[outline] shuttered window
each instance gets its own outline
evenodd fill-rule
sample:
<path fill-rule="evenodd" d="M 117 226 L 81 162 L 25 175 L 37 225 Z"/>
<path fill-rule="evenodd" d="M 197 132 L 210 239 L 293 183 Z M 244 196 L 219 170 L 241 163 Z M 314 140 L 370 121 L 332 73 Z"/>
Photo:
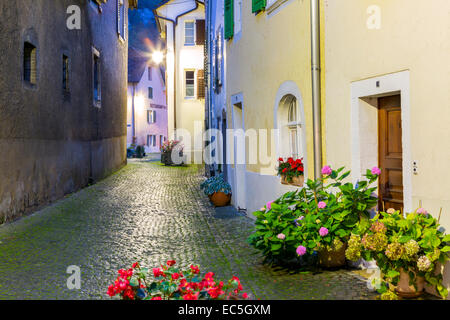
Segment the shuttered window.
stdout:
<path fill-rule="evenodd" d="M 149 124 L 156 123 L 156 111 L 154 110 L 147 110 L 147 121 Z"/>
<path fill-rule="evenodd" d="M 185 86 L 186 90 L 185 95 L 187 97 L 194 97 L 195 95 L 195 71 L 186 71 L 185 74 Z"/>
<path fill-rule="evenodd" d="M 226 39 L 230 39 L 233 37 L 234 33 L 234 0 L 225 0 L 225 4 L 224 8 L 225 12 L 224 11 L 225 17 L 224 21 L 225 25 L 225 37 Z"/>
<path fill-rule="evenodd" d="M 198 99 L 205 98 L 205 87 L 204 74 L 204 70 L 198 70 L 197 73 L 197 95 Z"/>
<path fill-rule="evenodd" d="M 257 13 L 264 10 L 266 6 L 266 0 L 252 0 L 252 13 Z"/>
<path fill-rule="evenodd" d="M 152 87 L 148 87 L 148 97 L 149 99 L 153 99 L 153 88 Z"/>
<path fill-rule="evenodd" d="M 196 20 L 196 45 L 204 45 L 205 43 L 205 20 Z"/>
<path fill-rule="evenodd" d="M 37 80 L 37 51 L 35 46 L 28 42 L 25 42 L 24 45 L 23 69 L 24 82 L 25 81 L 31 84 L 36 84 Z"/>
<path fill-rule="evenodd" d="M 192 21 L 186 21 L 185 24 L 185 45 L 195 45 L 195 31 L 194 33 L 195 27 L 195 23 Z"/>

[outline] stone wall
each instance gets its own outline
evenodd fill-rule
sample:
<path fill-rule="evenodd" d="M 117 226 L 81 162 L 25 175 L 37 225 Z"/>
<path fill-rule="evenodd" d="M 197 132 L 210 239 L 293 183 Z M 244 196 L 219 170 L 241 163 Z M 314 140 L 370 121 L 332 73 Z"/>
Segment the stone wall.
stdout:
<path fill-rule="evenodd" d="M 117 33 L 117 4 L 115 0 L 102 4 L 102 13 L 92 1 L 80 0 L 37 1 L 0 1 L 0 31 L 2 38 L 0 45 L 0 133 L 0 223 L 18 218 L 102 178 L 126 164 L 126 113 L 127 91 L 127 40 L 120 40 Z M 25 41 L 32 43 L 37 49 L 37 85 L 31 85 L 23 80 L 23 51 Z M 101 108 L 93 107 L 92 46 L 100 52 L 101 74 Z M 71 5 L 77 5 L 81 10 L 81 30 L 70 30 L 66 27 L 67 9 Z M 69 56 L 69 92 L 64 91 L 62 85 L 62 55 Z M 127 13 L 128 2 L 124 0 Z"/>

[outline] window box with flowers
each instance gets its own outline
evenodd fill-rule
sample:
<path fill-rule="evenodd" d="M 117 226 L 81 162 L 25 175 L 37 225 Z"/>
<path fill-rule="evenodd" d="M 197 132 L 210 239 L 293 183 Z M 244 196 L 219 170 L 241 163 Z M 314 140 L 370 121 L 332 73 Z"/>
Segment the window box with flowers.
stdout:
<path fill-rule="evenodd" d="M 291 156 L 285 162 L 283 158 L 278 158 L 278 169 L 277 167 L 278 174 L 281 178 L 281 183 L 284 184 L 297 186 L 302 187 L 304 183 L 304 169 L 303 158 L 294 160 Z"/>

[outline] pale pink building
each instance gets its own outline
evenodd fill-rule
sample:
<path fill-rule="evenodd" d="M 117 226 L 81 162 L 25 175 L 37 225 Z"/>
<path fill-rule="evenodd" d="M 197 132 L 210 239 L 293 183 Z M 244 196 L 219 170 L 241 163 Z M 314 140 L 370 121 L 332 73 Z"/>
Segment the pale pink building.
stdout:
<path fill-rule="evenodd" d="M 146 153 L 151 153 L 160 152 L 160 147 L 163 142 L 167 140 L 168 134 L 167 106 L 166 99 L 165 76 L 164 70 L 159 66 L 154 64 L 150 58 L 148 58 L 149 55 L 130 48 L 129 53 L 128 78 L 128 99 L 127 122 L 127 147 L 134 143 L 145 146 Z M 133 103 L 134 105 L 134 125 L 133 122 Z M 135 141 L 133 141 L 133 130 L 134 132 Z"/>

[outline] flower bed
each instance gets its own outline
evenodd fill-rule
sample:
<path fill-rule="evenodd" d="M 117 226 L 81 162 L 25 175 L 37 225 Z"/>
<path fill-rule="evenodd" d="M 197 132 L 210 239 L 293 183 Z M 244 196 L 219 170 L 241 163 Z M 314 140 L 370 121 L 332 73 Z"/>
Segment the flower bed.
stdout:
<path fill-rule="evenodd" d="M 142 268 L 136 261 L 131 268 L 127 270 L 122 269 L 118 271 L 119 275 L 113 284 L 108 287 L 107 294 L 112 297 L 118 295 L 124 300 L 225 300 L 248 299 L 247 293 L 242 293 L 243 288 L 238 278 L 234 276 L 227 282 L 214 280 L 214 272 L 209 272 L 202 276 L 201 275 L 199 266 L 192 265 L 186 270 L 181 270 L 175 266 L 176 262 L 170 259 L 166 264 L 157 268 L 153 268 L 151 272 L 146 268 Z"/>
<path fill-rule="evenodd" d="M 182 159 L 180 163 L 175 163 L 173 158 L 174 154 L 175 156 L 178 152 L 178 156 L 181 160 L 183 156 L 183 145 L 177 140 L 172 140 L 164 142 L 160 149 L 161 153 L 161 162 L 166 165 L 181 164 L 183 163 Z"/>

